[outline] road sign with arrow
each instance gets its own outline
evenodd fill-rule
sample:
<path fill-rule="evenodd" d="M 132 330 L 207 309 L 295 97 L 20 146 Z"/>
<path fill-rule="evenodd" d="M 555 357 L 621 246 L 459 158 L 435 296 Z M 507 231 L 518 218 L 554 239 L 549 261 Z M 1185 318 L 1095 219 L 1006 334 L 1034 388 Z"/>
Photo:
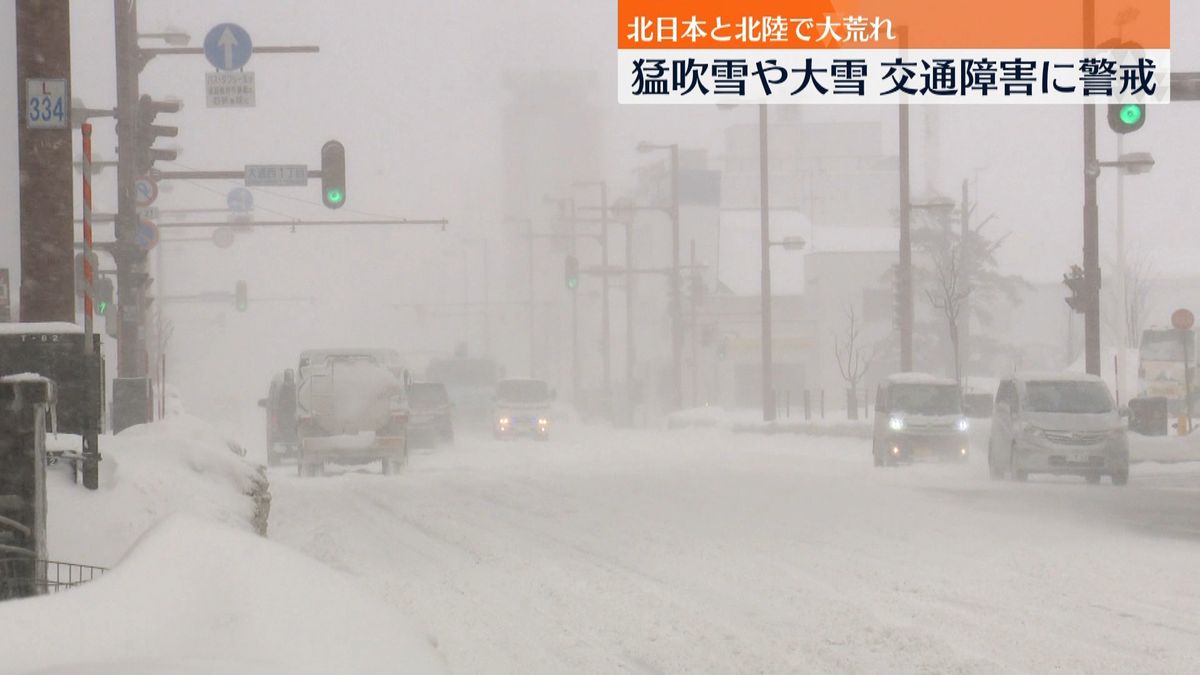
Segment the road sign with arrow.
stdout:
<path fill-rule="evenodd" d="M 229 71 L 238 70 L 244 67 L 251 57 L 252 51 L 252 41 L 247 31 L 238 25 L 230 23 L 223 23 L 215 26 L 207 33 L 204 42 L 204 50 L 207 60 L 219 70 Z"/>

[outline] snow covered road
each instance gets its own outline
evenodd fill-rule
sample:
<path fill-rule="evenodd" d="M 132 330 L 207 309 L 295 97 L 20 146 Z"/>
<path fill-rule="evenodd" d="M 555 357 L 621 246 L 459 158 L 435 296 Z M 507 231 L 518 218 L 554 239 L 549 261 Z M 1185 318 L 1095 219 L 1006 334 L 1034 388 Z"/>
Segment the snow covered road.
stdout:
<path fill-rule="evenodd" d="M 456 446 L 414 456 L 405 474 L 390 478 L 359 472 L 303 481 L 284 468 L 273 474 L 272 537 L 350 573 L 431 631 L 454 672 L 865 672 L 1193 672 L 1200 659 L 1200 468 L 1138 466 L 1127 489 L 1063 480 L 1016 484 L 991 482 L 982 463 L 874 469 L 864 440 L 734 435 L 713 431 L 565 432 L 549 443 L 504 443 L 463 438 Z"/>

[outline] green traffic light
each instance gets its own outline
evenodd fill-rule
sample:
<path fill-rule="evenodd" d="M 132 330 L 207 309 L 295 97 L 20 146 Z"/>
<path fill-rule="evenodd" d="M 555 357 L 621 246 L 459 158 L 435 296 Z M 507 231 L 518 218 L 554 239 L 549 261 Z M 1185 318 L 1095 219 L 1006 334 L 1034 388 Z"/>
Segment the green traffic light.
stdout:
<path fill-rule="evenodd" d="M 102 315 L 106 313 L 108 307 L 108 303 L 103 301 L 99 301 L 96 306 L 96 310 L 97 314 Z"/>
<path fill-rule="evenodd" d="M 332 204 L 339 204 L 344 200 L 345 196 L 341 190 L 337 188 L 332 188 L 326 192 L 326 200 Z"/>
<path fill-rule="evenodd" d="M 578 288 L 579 282 L 578 278 L 575 277 L 567 279 L 567 289 L 574 290 Z"/>
<path fill-rule="evenodd" d="M 1119 116 L 1122 123 L 1130 126 L 1135 125 L 1140 122 L 1144 114 L 1141 106 L 1136 104 L 1127 104 L 1122 106 Z"/>

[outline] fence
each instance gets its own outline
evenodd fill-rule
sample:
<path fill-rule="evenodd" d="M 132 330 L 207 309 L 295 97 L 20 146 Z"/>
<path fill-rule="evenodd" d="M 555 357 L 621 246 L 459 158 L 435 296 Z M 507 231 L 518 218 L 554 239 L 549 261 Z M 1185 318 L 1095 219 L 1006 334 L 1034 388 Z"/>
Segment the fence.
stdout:
<path fill-rule="evenodd" d="M 32 560 L 28 558 L 1 558 L 0 563 L 0 601 L 56 592 L 91 581 L 105 573 L 108 568 L 47 560 Z"/>

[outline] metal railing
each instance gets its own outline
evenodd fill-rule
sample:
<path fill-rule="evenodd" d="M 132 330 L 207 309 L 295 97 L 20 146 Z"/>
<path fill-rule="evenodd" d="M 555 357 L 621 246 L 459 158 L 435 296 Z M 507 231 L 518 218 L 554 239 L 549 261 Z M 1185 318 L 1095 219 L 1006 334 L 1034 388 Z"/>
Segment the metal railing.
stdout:
<path fill-rule="evenodd" d="M 13 557 L 15 558 L 0 558 L 0 601 L 53 593 L 91 581 L 105 573 L 108 569 L 102 567 L 56 561 Z"/>

